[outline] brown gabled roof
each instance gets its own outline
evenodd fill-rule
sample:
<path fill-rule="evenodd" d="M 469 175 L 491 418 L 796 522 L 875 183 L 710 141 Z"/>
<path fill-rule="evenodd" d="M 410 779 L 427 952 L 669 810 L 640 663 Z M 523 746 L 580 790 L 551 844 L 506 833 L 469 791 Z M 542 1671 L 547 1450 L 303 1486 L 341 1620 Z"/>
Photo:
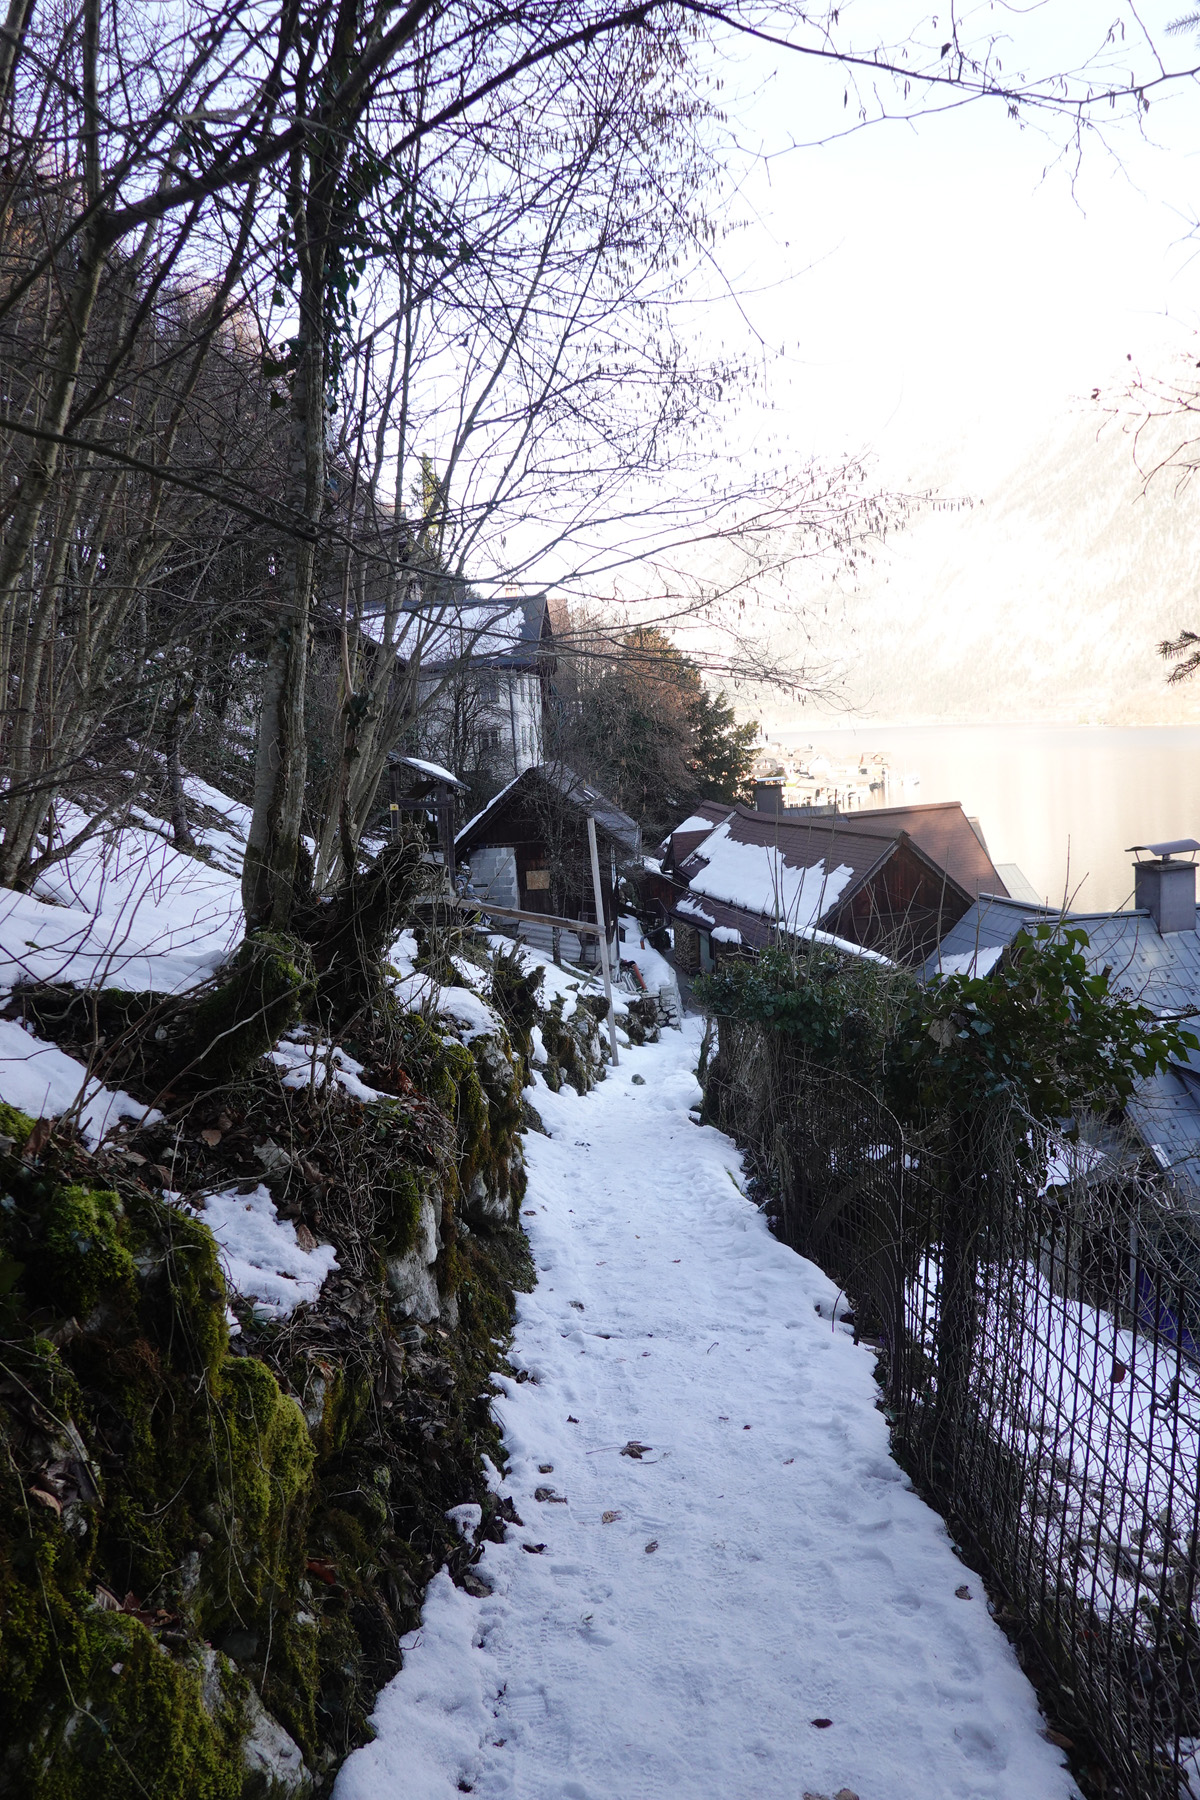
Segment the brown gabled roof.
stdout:
<path fill-rule="evenodd" d="M 672 831 L 662 846 L 664 854 L 664 868 L 676 869 L 698 846 L 711 829 L 728 817 L 736 809 L 731 802 L 705 801 L 698 804 Z"/>
<path fill-rule="evenodd" d="M 845 869 L 849 876 L 817 901 L 820 917 L 851 895 L 874 870 L 892 854 L 900 834 L 893 834 L 889 841 L 839 828 L 835 831 L 813 829 L 814 821 L 795 821 L 782 815 L 762 813 L 741 805 L 722 809 L 712 828 L 723 827 L 730 845 L 775 850 L 785 870 L 800 872 L 823 869 L 826 877 Z M 777 909 L 760 892 L 765 864 L 754 857 L 746 863 L 744 887 L 737 868 L 720 883 L 729 891 L 707 894 L 702 890 L 715 885 L 709 871 L 713 850 L 711 829 L 676 865 L 676 879 L 694 886 L 693 897 L 707 911 L 712 898 L 745 914 L 774 919 Z M 801 923 L 806 926 L 818 920 L 806 917 Z M 729 863 L 728 855 L 721 855 L 722 867 Z M 784 899 L 784 914 L 790 909 Z"/>
<path fill-rule="evenodd" d="M 814 825 L 842 828 L 877 837 L 893 837 L 902 830 L 973 899 L 984 893 L 1005 897 L 1008 892 L 979 834 L 958 801 L 867 809 L 850 814 L 833 815 L 813 821 Z"/>
<path fill-rule="evenodd" d="M 712 827 L 724 826 L 716 867 L 711 829 L 676 867 L 676 879 L 690 890 L 676 899 L 675 916 L 706 929 L 716 926 L 736 926 L 746 943 L 756 948 L 771 938 L 777 927 L 828 928 L 902 845 L 932 876 L 950 902 L 965 910 L 971 894 L 896 822 L 888 834 L 860 830 L 841 817 L 764 813 L 740 805 L 723 811 Z M 806 916 L 789 920 L 786 903 L 782 915 L 764 894 L 762 859 L 747 860 L 744 884 L 739 878 L 738 859 L 728 855 L 731 845 L 774 849 L 785 870 L 823 872 L 822 880 L 837 871 L 848 871 L 843 881 L 803 902 Z"/>

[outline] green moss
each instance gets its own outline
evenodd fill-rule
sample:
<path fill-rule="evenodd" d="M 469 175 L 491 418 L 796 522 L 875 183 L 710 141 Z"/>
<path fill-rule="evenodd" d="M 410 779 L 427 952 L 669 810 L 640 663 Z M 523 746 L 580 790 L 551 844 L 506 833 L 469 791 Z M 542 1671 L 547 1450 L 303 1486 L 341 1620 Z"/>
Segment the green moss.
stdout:
<path fill-rule="evenodd" d="M 231 1350 L 224 1321 L 225 1293 L 212 1234 L 130 1176 L 121 1180 L 121 1200 L 88 1180 L 81 1151 L 52 1147 L 36 1169 L 10 1154 L 0 1160 L 11 1204 L 0 1212 L 0 1258 L 14 1263 L 17 1324 L 4 1359 L 20 1379 L 20 1401 L 0 1395 L 0 1791 L 27 1800 L 85 1800 L 146 1793 L 156 1800 L 243 1800 L 242 1709 L 247 1680 L 317 1768 L 364 1740 L 377 1688 L 396 1671 L 400 1636 L 418 1622 L 423 1585 L 442 1564 L 462 1572 L 470 1554 L 444 1515 L 447 1508 L 474 1497 L 491 1517 L 478 1457 L 501 1454 L 485 1391 L 511 1317 L 511 1280 L 525 1274 L 523 1238 L 503 1224 L 461 1236 L 454 1225 L 462 1177 L 507 1193 L 519 1186 L 520 1087 L 504 1033 L 461 1046 L 416 1017 L 389 1013 L 362 1049 L 407 1075 L 398 1098 L 363 1108 L 282 1098 L 318 1167 L 340 1166 L 366 1260 L 356 1264 L 364 1304 L 355 1332 L 313 1335 L 247 1329 Z M 412 1247 L 427 1198 L 443 1218 L 442 1290 L 459 1289 L 459 1328 L 414 1345 L 390 1340 L 382 1304 L 382 1260 Z M 62 1516 L 31 1494 L 54 1437 L 57 1462 L 87 1464 L 98 1492 L 78 1499 L 65 1478 Z M 34 1334 L 41 1311 L 96 1300 L 58 1350 Z M 96 1610 L 97 1584 L 161 1617 L 170 1655 L 140 1618 Z M 204 1638 L 237 1659 L 245 1675 L 198 1653 Z M 257 1072 L 242 1091 L 267 1091 Z M 60 1270 L 76 1284 L 68 1300 Z"/>
<path fill-rule="evenodd" d="M 298 1403 L 283 1394 L 270 1370 L 254 1357 L 230 1358 L 218 1378 L 213 1429 L 217 1493 L 209 1514 L 217 1528 L 200 1616 L 210 1638 L 230 1628 L 253 1629 L 272 1653 L 261 1683 L 264 1701 L 306 1751 L 313 1747 L 315 1663 L 305 1636 L 292 1629 L 303 1568 L 315 1449 Z"/>
<path fill-rule="evenodd" d="M 492 960 L 492 974 L 489 998 L 505 1025 L 514 1046 L 524 1061 L 523 1078 L 532 1056 L 532 1034 L 539 1017 L 539 991 L 543 985 L 545 970 L 539 966 L 526 973 L 522 952 L 516 947 L 510 951 L 497 951 Z"/>
<path fill-rule="evenodd" d="M 201 1000 L 191 1015 L 175 1056 L 176 1065 L 207 1080 L 226 1081 L 245 1073 L 300 1017 L 304 1005 L 314 989 L 310 954 L 300 942 L 277 932 L 259 931 L 248 934 L 232 962 L 226 979 Z"/>
<path fill-rule="evenodd" d="M 547 1060 L 544 1077 L 551 1090 L 557 1092 L 565 1082 L 581 1094 L 590 1090 L 600 1076 L 597 1023 L 593 1004 L 584 999 L 577 1001 L 570 1021 L 564 1018 L 565 996 L 555 998 L 542 1016 L 542 1031 Z"/>
<path fill-rule="evenodd" d="M 45 1216 L 37 1272 L 37 1286 L 57 1312 L 83 1317 L 91 1313 L 99 1301 L 126 1297 L 131 1292 L 135 1265 L 126 1241 L 128 1233 L 122 1205 L 115 1191 L 73 1185 L 56 1187 Z"/>
<path fill-rule="evenodd" d="M 17 1800 L 120 1800 L 137 1793 L 155 1800 L 237 1800 L 243 1784 L 237 1745 L 241 1730 L 241 1702 L 233 1685 L 209 1682 L 209 1710 L 199 1669 L 164 1653 L 152 1633 L 135 1617 L 96 1610 L 60 1527 L 45 1513 L 27 1517 L 21 1508 L 15 1528 L 0 1545 L 0 1788 Z"/>
<path fill-rule="evenodd" d="M 303 1406 L 317 1463 L 322 1464 L 342 1453 L 360 1426 L 370 1401 L 370 1382 L 362 1372 L 349 1370 L 345 1365 L 330 1358 L 320 1358 L 307 1366 Z"/>
<path fill-rule="evenodd" d="M 224 1584 L 230 1614 L 262 1611 L 273 1591 L 288 1584 L 288 1565 L 298 1563 L 305 1519 L 304 1499 L 312 1471 L 314 1452 L 304 1419 L 297 1402 L 283 1394 L 270 1370 L 254 1357 L 228 1358 L 217 1382 L 214 1429 L 219 1493 L 227 1508 L 228 1582 Z"/>
<path fill-rule="evenodd" d="M 14 1147 L 18 1152 L 23 1149 L 34 1127 L 34 1121 L 25 1114 L 7 1103 L 0 1101 L 0 1137 L 12 1138 Z"/>
<path fill-rule="evenodd" d="M 391 1171 L 377 1193 L 378 1227 L 386 1254 L 390 1256 L 402 1256 L 412 1249 L 416 1239 L 420 1219 L 424 1185 L 415 1168 L 399 1166 Z"/>

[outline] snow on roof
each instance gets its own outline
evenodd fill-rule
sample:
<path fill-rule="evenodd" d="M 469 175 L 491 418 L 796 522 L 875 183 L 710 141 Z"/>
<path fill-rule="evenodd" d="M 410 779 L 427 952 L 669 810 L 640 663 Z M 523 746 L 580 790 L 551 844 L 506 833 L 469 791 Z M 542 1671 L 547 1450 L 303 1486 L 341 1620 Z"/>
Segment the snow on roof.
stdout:
<path fill-rule="evenodd" d="M 706 912 L 700 903 L 688 894 L 684 894 L 677 900 L 675 910 L 681 915 L 687 918 L 692 918 L 707 927 L 711 927 L 716 923 L 712 915 Z"/>
<path fill-rule="evenodd" d="M 814 925 L 835 904 L 854 874 L 848 863 L 840 863 L 829 869 L 823 856 L 805 867 L 791 866 L 777 845 L 736 841 L 731 834 L 731 822 L 727 819 L 710 832 L 696 856 L 704 864 L 688 881 L 692 893 L 734 905 L 785 924 L 795 932 Z"/>
<path fill-rule="evenodd" d="M 519 773 L 511 780 L 478 812 L 460 829 L 455 838 L 456 844 L 464 838 L 503 798 L 522 779 Z"/>
<path fill-rule="evenodd" d="M 443 607 L 432 605 L 422 610 L 410 609 L 391 619 L 391 643 L 397 654 L 410 659 L 419 652 L 421 668 L 432 673 L 465 660 L 497 667 L 531 664 L 541 647 L 546 606 L 543 595 L 530 598 L 466 599 Z M 381 613 L 363 617 L 360 630 L 375 641 L 383 644 L 387 635 L 387 614 Z"/>
<path fill-rule="evenodd" d="M 946 954 L 941 957 L 937 973 L 943 976 L 962 974 L 981 977 L 989 973 L 1003 953 L 1004 946 L 979 944 L 974 950 Z"/>
<path fill-rule="evenodd" d="M 465 790 L 466 784 L 450 771 L 435 763 L 411 756 L 403 756 L 398 759 L 401 763 L 436 780 L 443 781 Z"/>

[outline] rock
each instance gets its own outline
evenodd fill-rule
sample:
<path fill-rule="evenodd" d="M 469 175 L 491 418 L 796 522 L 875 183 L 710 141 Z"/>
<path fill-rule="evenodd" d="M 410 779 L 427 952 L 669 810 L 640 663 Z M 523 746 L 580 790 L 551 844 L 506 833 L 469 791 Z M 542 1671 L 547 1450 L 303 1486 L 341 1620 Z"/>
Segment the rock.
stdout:
<path fill-rule="evenodd" d="M 254 1157 L 268 1174 L 284 1175 L 290 1172 L 294 1165 L 294 1159 L 291 1153 L 269 1138 L 264 1143 L 253 1147 Z"/>
<path fill-rule="evenodd" d="M 392 1312 L 397 1318 L 425 1324 L 440 1317 L 440 1300 L 433 1266 L 440 1250 L 437 1216 L 430 1198 L 422 1197 L 413 1246 L 404 1256 L 388 1259 L 387 1276 Z"/>
<path fill-rule="evenodd" d="M 533 1131 L 544 1136 L 550 1136 L 539 1112 L 527 1099 L 522 1099 L 522 1129 Z"/>
<path fill-rule="evenodd" d="M 300 1748 L 274 1717 L 266 1711 L 256 1692 L 251 1687 L 246 1699 L 246 1718 L 250 1728 L 242 1744 L 243 1761 L 246 1772 L 246 1784 L 242 1792 L 247 1800 L 252 1794 L 258 1800 L 304 1800 L 312 1794 L 312 1778 L 304 1763 Z"/>
<path fill-rule="evenodd" d="M 502 1225 L 509 1222 L 512 1206 L 509 1198 L 491 1190 L 482 1171 L 476 1174 L 469 1191 L 465 1197 L 464 1211 L 471 1222 L 476 1225 Z"/>
<path fill-rule="evenodd" d="M 259 1648 L 259 1634 L 254 1631 L 235 1629 L 225 1633 L 219 1642 L 219 1647 L 234 1663 L 254 1662 L 258 1656 Z"/>
<path fill-rule="evenodd" d="M 631 1076 L 631 1084 L 641 1086 L 646 1085 L 645 1078 L 641 1075 L 636 1073 Z"/>

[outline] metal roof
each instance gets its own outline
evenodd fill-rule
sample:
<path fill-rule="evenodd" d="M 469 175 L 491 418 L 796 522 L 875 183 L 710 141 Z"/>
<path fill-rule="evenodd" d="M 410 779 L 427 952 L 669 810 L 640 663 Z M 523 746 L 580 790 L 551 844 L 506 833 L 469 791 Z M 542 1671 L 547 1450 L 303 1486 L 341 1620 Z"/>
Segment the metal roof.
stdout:
<path fill-rule="evenodd" d="M 1192 838 L 1182 838 L 1154 844 L 1140 844 L 1127 847 L 1127 853 L 1137 853 L 1144 852 L 1154 856 L 1166 859 L 1178 853 L 1200 851 L 1200 843 Z"/>

